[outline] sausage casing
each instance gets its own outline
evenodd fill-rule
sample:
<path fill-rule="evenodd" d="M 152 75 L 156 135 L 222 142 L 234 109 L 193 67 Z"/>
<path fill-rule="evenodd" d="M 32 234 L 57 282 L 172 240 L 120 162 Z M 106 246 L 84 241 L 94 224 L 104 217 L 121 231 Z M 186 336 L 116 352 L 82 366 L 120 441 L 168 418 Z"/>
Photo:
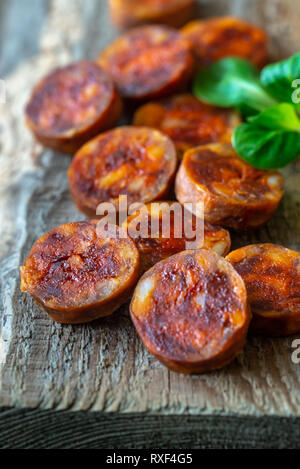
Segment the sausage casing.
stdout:
<path fill-rule="evenodd" d="M 243 247 L 232 252 L 226 257 L 243 279 L 245 283 L 249 302 L 253 317 L 250 327 L 250 330 L 254 333 L 270 336 L 284 336 L 300 332 L 300 253 L 291 250 L 281 246 L 267 243 L 265 244 L 256 244 Z"/>
<path fill-rule="evenodd" d="M 197 61 L 198 68 L 202 68 L 207 66 L 217 60 L 227 57 L 237 56 L 248 60 L 258 67 L 264 66 L 268 59 L 267 35 L 261 29 L 241 19 L 233 17 L 218 17 L 204 20 L 198 20 L 190 22 L 182 28 L 182 32 L 192 45 Z"/>
<path fill-rule="evenodd" d="M 107 229 L 116 231 L 104 231 L 99 228 L 97 220 L 90 220 L 65 224 L 51 230 L 36 241 L 21 269 L 21 289 L 31 294 L 39 305 L 46 311 L 53 320 L 62 323 L 81 323 L 90 321 L 110 314 L 129 298 L 137 278 L 138 272 L 139 254 L 133 242 L 128 237 L 121 238 L 119 227 L 107 225 Z"/>
<path fill-rule="evenodd" d="M 144 273 L 155 264 L 164 259 L 189 248 L 189 242 L 194 244 L 193 249 L 211 249 L 222 256 L 229 252 L 231 240 L 229 232 L 221 227 L 214 226 L 207 222 L 198 219 L 199 224 L 197 226 L 197 220 L 195 216 L 191 214 L 187 218 L 182 206 L 176 202 L 172 201 L 159 202 L 147 204 L 146 210 L 142 212 L 138 211 L 128 217 L 122 226 L 132 238 L 136 244 L 140 254 L 140 273 Z M 146 227 L 145 233 L 141 228 L 142 225 Z M 199 229 L 198 237 L 196 236 Z"/>
<path fill-rule="evenodd" d="M 138 333 L 147 349 L 171 370 L 187 373 L 200 373 L 223 367 L 242 351 L 250 319 L 244 282 L 239 275 L 227 261 L 212 251 L 202 249 L 183 251 L 156 264 L 142 276 L 137 285 L 130 306 L 131 317 Z"/>
<path fill-rule="evenodd" d="M 161 131 L 170 137 L 174 143 L 177 151 L 177 158 L 182 159 L 184 152 L 189 149 L 200 145 L 215 142 L 219 142 L 230 143 L 234 128 L 242 122 L 240 116 L 236 111 L 215 107 L 202 102 L 190 94 L 180 94 L 159 101 L 147 103 L 139 108 L 135 113 L 133 121 L 133 125 L 154 127 Z"/>
<path fill-rule="evenodd" d="M 102 202 L 112 202 L 118 211 L 120 195 L 127 195 L 129 204 L 139 202 L 145 203 L 165 198 L 169 191 L 176 169 L 176 153 L 174 145 L 168 137 L 156 130 L 148 128 L 123 126 L 100 135 L 83 146 L 75 155 L 69 169 L 69 185 L 72 196 L 79 209 L 89 216 L 94 216 L 98 205 Z"/>
<path fill-rule="evenodd" d="M 82 61 L 57 69 L 39 82 L 34 89 L 26 108 L 26 123 L 35 136 L 37 140 L 46 146 L 62 152 L 73 153 L 85 142 L 101 131 L 105 130 L 115 125 L 120 116 L 122 108 L 121 100 L 109 75 L 96 64 L 92 62 Z"/>
<path fill-rule="evenodd" d="M 158 25 L 136 27 L 117 39 L 103 50 L 96 61 L 110 74 L 122 96 L 135 100 L 155 98 L 167 95 L 183 89 L 187 84 L 194 70 L 194 60 L 190 45 L 180 32 L 170 27 Z"/>
<path fill-rule="evenodd" d="M 283 194 L 283 177 L 279 171 L 265 171 L 254 168 L 239 157 L 230 145 L 216 143 L 197 147 L 186 152 L 176 177 L 175 189 L 177 198 L 181 204 L 192 202 L 202 202 L 204 206 L 204 215 L 206 220 L 213 224 L 241 229 L 249 229 L 258 227 L 267 221 L 275 211 Z"/>
<path fill-rule="evenodd" d="M 147 23 L 153 23 L 166 24 L 175 27 L 180 27 L 192 18 L 195 10 L 195 0 L 109 0 L 110 15 L 115 24 L 121 29 L 125 29 Z"/>

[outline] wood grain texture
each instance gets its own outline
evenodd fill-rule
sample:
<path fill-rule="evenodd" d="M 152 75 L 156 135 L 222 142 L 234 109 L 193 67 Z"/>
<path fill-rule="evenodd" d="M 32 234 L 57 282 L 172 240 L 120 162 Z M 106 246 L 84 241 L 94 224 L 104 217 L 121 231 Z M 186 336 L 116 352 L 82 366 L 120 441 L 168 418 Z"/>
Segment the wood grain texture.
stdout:
<path fill-rule="evenodd" d="M 252 449 L 300 449 L 300 419 L 274 416 L 268 417 L 209 416 L 199 415 L 146 415 L 141 413 L 127 414 L 80 411 L 76 412 L 44 410 L 36 409 L 16 409 L 2 408 L 0 412 L 0 449 L 112 449 L 118 454 L 121 449 L 147 449 L 151 448 L 160 449 L 243 449 L 247 448 Z M 100 453 L 99 465 L 105 461 L 104 454 Z"/>
<path fill-rule="evenodd" d="M 31 88 L 39 78 L 54 67 L 82 57 L 94 58 L 116 33 L 107 18 L 106 2 L 96 0 L 48 0 L 47 14 L 41 13 L 41 25 L 38 38 L 39 50 L 17 59 L 14 67 L 4 76 L 7 89 L 7 103 L 0 105 L 0 156 L 1 160 L 0 209 L 1 306 L 0 329 L 0 406 L 37 407 L 51 409 L 93 410 L 127 412 L 149 412 L 165 414 L 222 414 L 300 416 L 299 378 L 300 366 L 291 362 L 292 338 L 274 340 L 263 338 L 249 338 L 244 354 L 223 370 L 200 376 L 185 376 L 170 372 L 149 355 L 138 338 L 131 323 L 126 305 L 112 316 L 87 325 L 65 326 L 53 323 L 29 296 L 21 293 L 19 287 L 19 269 L 34 242 L 41 234 L 62 223 L 83 219 L 71 201 L 68 190 L 67 173 L 71 158 L 43 149 L 35 143 L 24 125 L 23 110 Z M 300 42 L 300 30 L 297 22 L 300 12 L 300 5 L 292 0 L 212 1 L 199 1 L 199 12 L 205 16 L 214 14 L 234 13 L 265 26 L 271 38 L 271 50 L 274 57 L 280 58 L 296 51 Z M 255 242 L 275 242 L 300 251 L 300 160 L 285 170 L 286 191 L 278 212 L 263 229 L 247 234 L 233 233 L 233 247 Z M 25 2 L 19 2 L 20 8 L 26 8 Z M 9 41 L 8 36 L 4 41 L 4 50 Z M 35 34 L 28 28 L 28 34 Z"/>

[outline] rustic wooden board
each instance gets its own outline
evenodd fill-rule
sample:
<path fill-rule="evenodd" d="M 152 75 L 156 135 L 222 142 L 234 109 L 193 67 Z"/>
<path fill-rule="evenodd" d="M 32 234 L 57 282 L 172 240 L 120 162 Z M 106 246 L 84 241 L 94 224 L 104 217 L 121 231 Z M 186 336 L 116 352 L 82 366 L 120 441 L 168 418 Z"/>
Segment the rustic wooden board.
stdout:
<path fill-rule="evenodd" d="M 170 372 L 149 355 L 138 338 L 129 319 L 127 306 L 110 317 L 87 325 L 64 326 L 53 323 L 34 303 L 30 297 L 19 291 L 19 267 L 34 242 L 41 234 L 62 223 L 83 218 L 72 204 L 68 191 L 67 173 L 70 157 L 43 149 L 33 141 L 23 122 L 23 109 L 33 84 L 43 75 L 54 67 L 82 57 L 93 58 L 116 34 L 107 17 L 106 4 L 103 0 L 45 0 L 22 2 L 15 0 L 2 0 L 0 11 L 1 48 L 0 77 L 6 79 L 7 101 L 0 108 L 1 207 L 0 236 L 1 275 L 2 283 L 0 329 L 0 406 L 37 407 L 47 409 L 93 410 L 127 412 L 149 412 L 165 414 L 240 415 L 257 416 L 261 415 L 300 416 L 299 378 L 300 366 L 291 362 L 292 338 L 280 339 L 249 338 L 244 354 L 228 367 L 220 371 L 200 376 L 185 376 Z M 214 1 L 199 1 L 199 13 L 204 16 L 231 12 L 252 20 L 266 28 L 271 38 L 271 50 L 275 59 L 297 51 L 300 41 L 300 29 L 298 23 L 300 4 L 292 0 Z M 277 213 L 264 229 L 248 234 L 233 233 L 233 247 L 258 241 L 279 243 L 300 251 L 300 161 L 283 171 L 286 177 L 286 192 Z M 29 17 L 36 15 L 32 29 Z"/>

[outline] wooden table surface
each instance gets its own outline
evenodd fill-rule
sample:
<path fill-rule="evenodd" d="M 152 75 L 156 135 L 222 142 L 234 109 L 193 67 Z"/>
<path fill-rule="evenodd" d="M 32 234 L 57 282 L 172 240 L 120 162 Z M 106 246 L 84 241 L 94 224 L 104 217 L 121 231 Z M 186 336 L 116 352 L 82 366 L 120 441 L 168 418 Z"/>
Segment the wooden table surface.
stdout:
<path fill-rule="evenodd" d="M 215 446 L 231 445 L 239 428 L 241 441 L 249 445 L 251 430 L 259 436 L 255 445 L 268 444 L 268 421 L 274 426 L 273 438 L 283 442 L 285 434 L 290 445 L 300 445 L 300 405 L 299 381 L 300 365 L 292 363 L 292 337 L 283 339 L 249 338 L 244 354 L 223 370 L 198 376 L 187 376 L 168 371 L 145 350 L 131 323 L 127 305 L 113 315 L 90 324 L 73 326 L 55 324 L 28 296 L 20 292 L 19 269 L 34 242 L 40 235 L 59 224 L 84 218 L 72 204 L 68 189 L 67 172 L 71 157 L 47 150 L 36 144 L 24 124 L 23 111 L 31 89 L 38 79 L 55 67 L 85 57 L 92 59 L 117 33 L 108 19 L 105 0 L 0 0 L 0 78 L 5 81 L 7 102 L 0 104 L 0 156 L 1 160 L 0 199 L 1 312 L 0 321 L 0 404 L 4 421 L 15 414 L 19 426 L 24 419 L 24 409 L 33 408 L 26 416 L 47 415 L 54 419 L 53 412 L 43 413 L 43 409 L 82 411 L 102 411 L 97 414 L 78 412 L 76 418 L 96 419 L 100 426 L 105 422 L 126 422 L 123 427 L 139 428 L 137 421 L 147 422 L 153 436 L 158 430 L 163 434 L 162 426 L 178 432 L 178 444 L 201 446 L 206 438 L 191 442 L 202 428 L 214 429 Z M 261 25 L 270 34 L 270 49 L 273 59 L 282 58 L 297 51 L 300 43 L 299 13 L 300 3 L 292 0 L 239 0 L 205 1 L 198 1 L 199 17 L 233 13 Z M 255 242 L 274 242 L 300 251 L 300 160 L 283 170 L 285 177 L 285 194 L 276 214 L 264 228 L 247 234 L 232 233 L 233 248 Z M 0 444 L 10 446 L 12 439 L 0 426 Z M 183 427 L 195 430 L 189 441 L 183 438 Z M 62 412 L 59 417 L 68 421 L 68 413 Z M 225 440 L 221 440 L 225 428 L 229 429 Z M 130 440 L 132 445 L 137 441 L 133 435 Z"/>

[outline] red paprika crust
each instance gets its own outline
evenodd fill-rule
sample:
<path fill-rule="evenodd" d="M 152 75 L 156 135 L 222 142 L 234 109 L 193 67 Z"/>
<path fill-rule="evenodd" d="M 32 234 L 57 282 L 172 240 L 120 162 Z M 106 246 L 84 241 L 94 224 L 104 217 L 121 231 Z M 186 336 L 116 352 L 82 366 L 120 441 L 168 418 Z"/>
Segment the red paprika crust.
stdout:
<path fill-rule="evenodd" d="M 103 50 L 97 59 L 97 63 L 110 74 L 122 96 L 132 100 L 144 100 L 168 95 L 184 89 L 187 85 L 194 71 L 194 60 L 190 45 L 180 32 L 170 27 L 159 25 L 149 25 L 135 28 L 118 38 Z"/>
<path fill-rule="evenodd" d="M 111 79 L 106 72 L 93 62 L 82 61 L 55 70 L 39 82 L 34 88 L 26 108 L 26 123 L 37 139 L 42 145 L 64 153 L 74 153 L 84 143 L 98 133 L 115 125 L 119 118 L 122 110 L 122 104 L 121 99 Z"/>
<path fill-rule="evenodd" d="M 212 251 L 202 250 L 183 251 L 156 264 L 142 276 L 137 285 L 130 306 L 130 314 L 137 331 L 148 351 L 173 371 L 185 373 L 202 373 L 223 367 L 233 360 L 243 349 L 250 319 L 244 282 L 239 275 L 226 260 Z"/>
<path fill-rule="evenodd" d="M 243 279 L 245 283 L 247 291 L 249 304 L 252 312 L 253 318 L 249 329 L 254 333 L 269 336 L 286 336 L 300 332 L 300 253 L 293 251 L 282 246 L 267 243 L 265 244 L 256 244 L 243 247 L 232 252 L 226 258 L 233 266 Z"/>
<path fill-rule="evenodd" d="M 131 236 L 139 251 L 140 255 L 140 274 L 144 273 L 155 264 L 160 261 L 177 253 L 191 248 L 191 243 L 193 243 L 193 249 L 210 249 L 222 256 L 226 255 L 229 251 L 231 242 L 229 232 L 221 227 L 215 226 L 196 218 L 192 213 L 186 217 L 182 206 L 173 200 L 147 204 L 143 212 L 137 212 L 128 216 L 121 227 Z M 141 226 L 148 227 L 144 231 Z M 162 232 L 166 229 L 166 233 Z"/>
<path fill-rule="evenodd" d="M 241 117 L 236 111 L 217 107 L 209 105 L 199 100 L 191 94 L 182 94 L 172 96 L 163 100 L 150 102 L 138 108 L 134 115 L 133 121 L 133 125 L 140 126 L 147 126 L 155 128 L 161 131 L 170 137 L 174 143 L 176 148 L 179 160 L 182 160 L 184 152 L 191 148 L 208 143 L 215 142 L 231 143 L 232 134 L 235 127 L 241 123 Z"/>
<path fill-rule="evenodd" d="M 185 25 L 181 30 L 183 34 L 191 43 L 196 59 L 197 68 L 203 68 L 222 58 L 236 56 L 248 60 L 258 67 L 262 67 L 268 62 L 268 38 L 264 31 L 257 27 L 241 19 L 234 17 L 227 16 L 223 17 L 219 17 L 193 21 Z"/>
<path fill-rule="evenodd" d="M 195 0 L 109 0 L 109 8 L 112 21 L 121 29 L 127 29 L 139 25 L 153 23 L 164 24 L 175 27 L 179 27 L 183 25 L 193 17 L 195 12 Z"/>
<path fill-rule="evenodd" d="M 95 216 L 97 207 L 101 202 L 111 202 L 118 212 L 120 195 L 126 195 L 128 203 L 140 202 L 145 203 L 166 198 L 170 190 L 174 177 L 177 163 L 175 147 L 169 138 L 156 130 L 148 128 L 125 126 L 107 132 L 100 135 L 83 146 L 75 155 L 69 169 L 69 185 L 72 197 L 78 208 L 89 216 Z"/>
<path fill-rule="evenodd" d="M 283 186 L 284 180 L 282 174 L 278 171 L 266 171 L 257 169 L 251 166 L 239 157 L 230 145 L 216 143 L 197 147 L 186 152 L 176 177 L 175 188 L 176 196 L 180 203 L 200 202 L 204 203 L 204 218 L 210 223 L 244 230 L 256 228 L 268 221 L 275 211 L 283 194 Z"/>
<path fill-rule="evenodd" d="M 99 220 L 90 220 L 65 224 L 53 229 L 37 240 L 21 268 L 21 290 L 30 293 L 38 304 L 46 311 L 53 320 L 62 323 L 71 324 L 88 322 L 112 313 L 130 297 L 137 278 L 139 261 L 139 254 L 133 242 L 128 238 L 122 238 L 120 228 L 110 225 L 108 230 L 115 230 L 116 236 L 114 237 L 114 231 L 105 231 L 105 236 L 98 226 Z"/>

